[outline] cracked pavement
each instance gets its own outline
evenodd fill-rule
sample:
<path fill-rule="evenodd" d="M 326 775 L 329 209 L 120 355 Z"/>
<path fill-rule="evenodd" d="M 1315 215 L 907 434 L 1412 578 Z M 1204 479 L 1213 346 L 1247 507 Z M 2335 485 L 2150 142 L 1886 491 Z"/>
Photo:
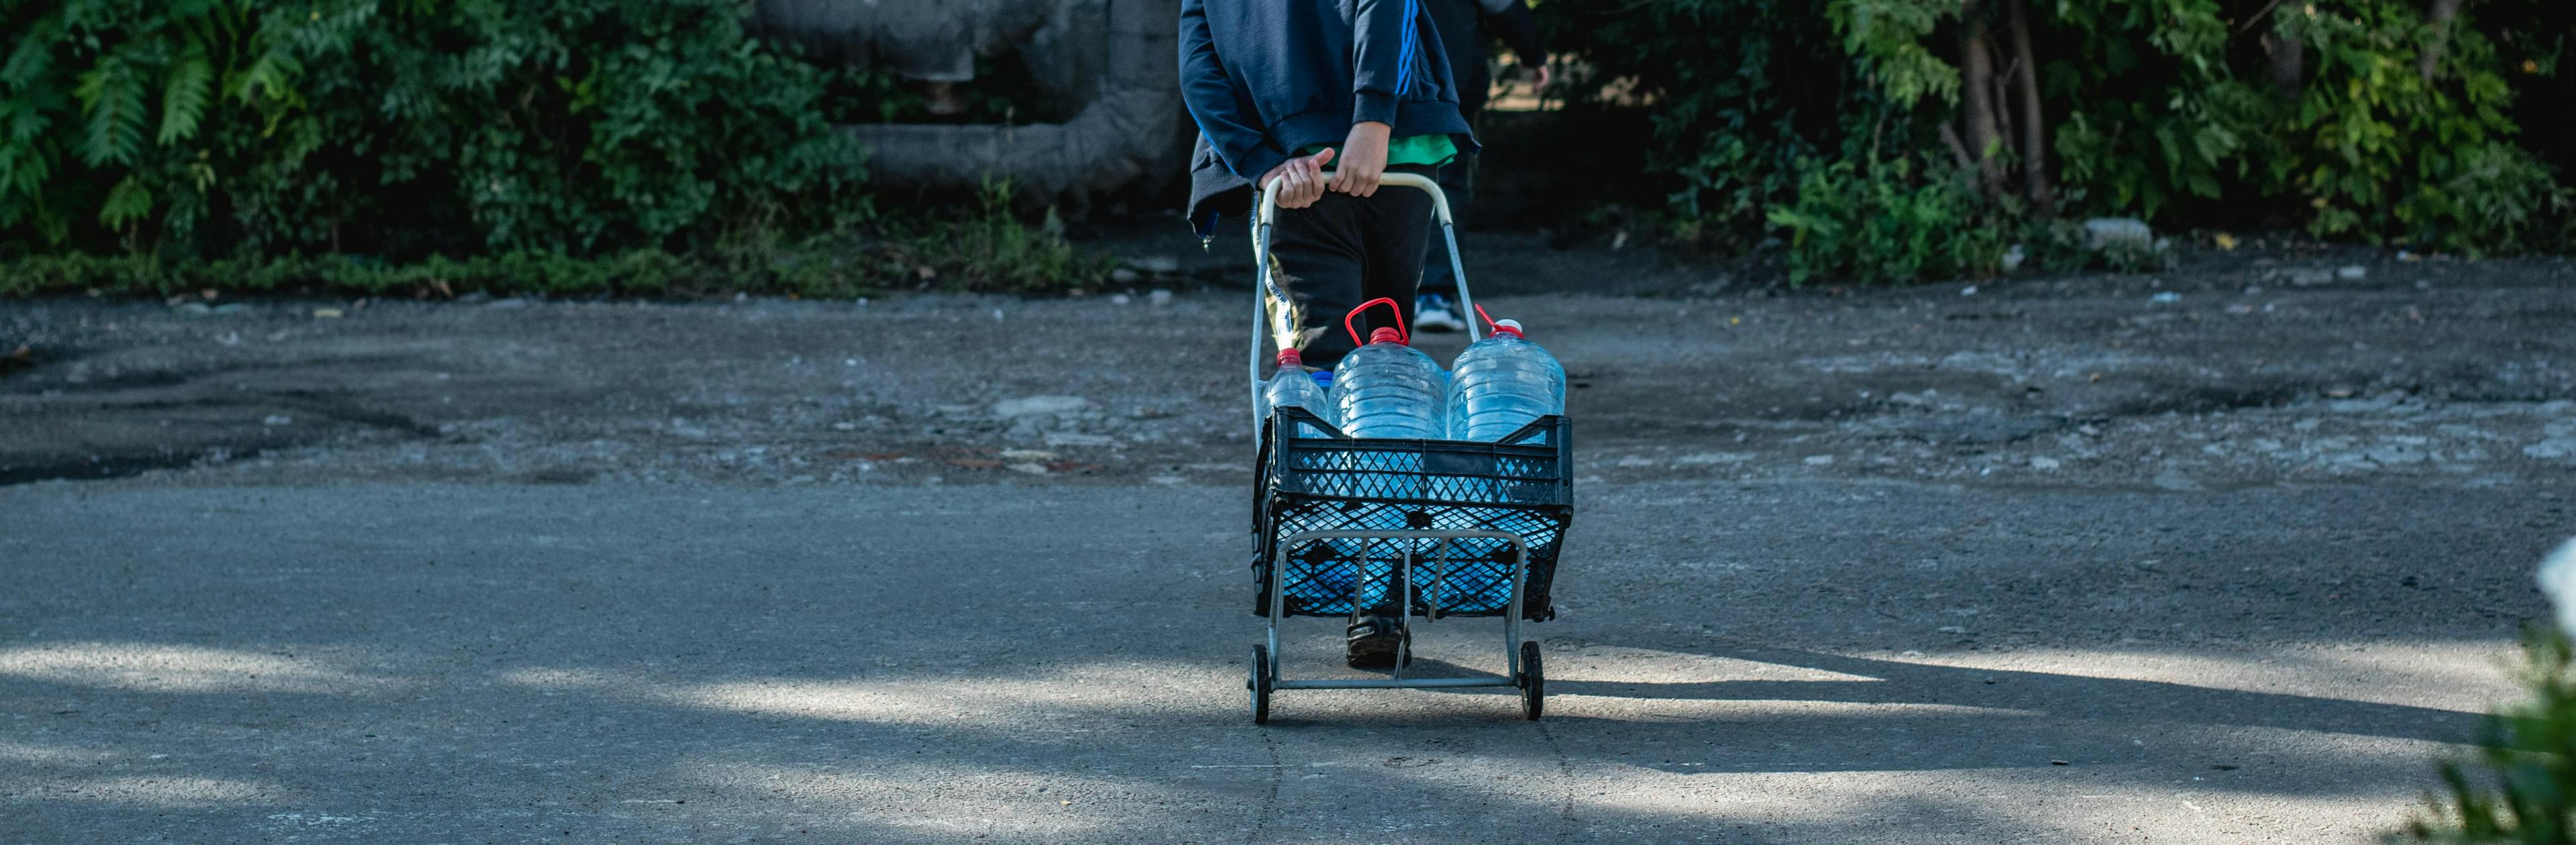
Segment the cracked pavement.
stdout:
<path fill-rule="evenodd" d="M 0 841 L 882 841 L 2363 842 L 2402 820 L 2484 709 L 2506 698 L 2517 627 L 2545 613 L 2529 570 L 2576 522 L 2576 273 L 2566 261 L 2398 262 L 2359 252 L 2192 256 L 2173 271 L 1885 290 L 1767 289 L 1631 253 L 1524 250 L 1478 236 L 1488 309 L 1523 320 L 1569 367 L 1579 478 L 1555 621 L 1524 628 L 1548 651 L 1549 717 L 1528 724 L 1504 692 L 1281 692 L 1269 728 L 1247 723 L 1240 677 L 1253 638 L 1242 497 L 1250 479 L 1239 262 L 1217 253 L 1125 295 L 1042 300 L 916 295 L 857 302 L 132 302 L 0 301 L 0 347 L 30 346 L 29 362 L 0 376 L 0 837 Z M 1500 661 L 1489 619 L 1427 625 L 1425 672 L 1481 671 Z M 1293 627 L 1292 672 L 1334 674 L 1332 624 Z"/>

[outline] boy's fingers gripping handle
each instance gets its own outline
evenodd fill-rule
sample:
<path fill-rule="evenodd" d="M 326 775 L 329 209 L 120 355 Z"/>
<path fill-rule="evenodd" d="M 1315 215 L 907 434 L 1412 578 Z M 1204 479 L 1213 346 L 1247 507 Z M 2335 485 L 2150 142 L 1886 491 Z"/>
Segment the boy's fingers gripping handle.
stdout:
<path fill-rule="evenodd" d="M 1435 219 L 1442 225 L 1450 225 L 1453 221 L 1449 204 L 1444 194 L 1433 179 L 1418 174 L 1401 172 L 1389 172 L 1380 177 L 1380 187 L 1401 186 L 1421 190 L 1432 195 Z M 1278 189 L 1284 185 L 1285 177 L 1278 177 L 1261 186 L 1260 199 L 1255 209 L 1253 221 L 1255 225 L 1267 225 L 1276 220 Z M 1332 173 L 1327 172 L 1322 175 L 1328 179 Z"/>
<path fill-rule="evenodd" d="M 1367 341 L 1360 336 L 1355 327 L 1355 319 L 1362 312 L 1375 305 L 1384 304 L 1396 313 L 1395 328 L 1399 336 L 1399 342 L 1409 346 L 1409 334 L 1403 325 L 1403 317 L 1400 305 L 1393 298 L 1382 297 L 1363 303 L 1349 311 L 1345 318 L 1345 327 L 1355 346 L 1366 345 Z"/>

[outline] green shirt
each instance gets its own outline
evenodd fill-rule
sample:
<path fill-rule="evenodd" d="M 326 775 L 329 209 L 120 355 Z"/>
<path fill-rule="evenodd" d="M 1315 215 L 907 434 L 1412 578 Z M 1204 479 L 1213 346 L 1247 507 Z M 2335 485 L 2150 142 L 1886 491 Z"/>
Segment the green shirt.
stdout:
<path fill-rule="evenodd" d="M 1436 167 L 1449 163 L 1456 157 L 1457 149 L 1451 138 L 1444 134 L 1434 134 L 1402 137 L 1391 139 L 1388 146 L 1388 165 L 1416 165 Z M 1328 148 L 1339 150 L 1340 145 L 1314 145 L 1300 150 L 1298 156 L 1308 156 Z"/>

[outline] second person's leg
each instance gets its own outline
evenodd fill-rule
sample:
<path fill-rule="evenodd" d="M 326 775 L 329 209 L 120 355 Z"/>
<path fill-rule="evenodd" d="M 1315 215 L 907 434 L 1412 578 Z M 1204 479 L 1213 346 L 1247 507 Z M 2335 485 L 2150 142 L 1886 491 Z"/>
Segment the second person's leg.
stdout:
<path fill-rule="evenodd" d="M 1418 320 L 1423 331 L 1446 332 L 1463 330 L 1470 315 L 1460 312 L 1456 274 L 1445 240 L 1434 230 L 1426 239 L 1421 260 L 1422 277 L 1418 298 Z M 1444 192 L 1454 220 L 1463 220 L 1472 198 L 1471 182 L 1475 158 L 1462 156 L 1438 168 L 1438 182 Z"/>

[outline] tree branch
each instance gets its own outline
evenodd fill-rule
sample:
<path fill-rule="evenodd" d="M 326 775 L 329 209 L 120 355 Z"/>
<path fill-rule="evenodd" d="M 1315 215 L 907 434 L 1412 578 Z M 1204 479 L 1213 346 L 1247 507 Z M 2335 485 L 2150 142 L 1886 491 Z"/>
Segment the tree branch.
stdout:
<path fill-rule="evenodd" d="M 2282 0 L 2271 0 L 2264 7 L 2245 20 L 2231 35 L 2240 35 L 2256 26 L 2266 16 L 2279 6 Z"/>
<path fill-rule="evenodd" d="M 1971 156 L 1954 127 L 1949 122 L 1944 122 L 1939 125 L 1939 135 L 1953 155 L 1957 166 L 1964 171 L 1974 169 L 1977 161 Z"/>

